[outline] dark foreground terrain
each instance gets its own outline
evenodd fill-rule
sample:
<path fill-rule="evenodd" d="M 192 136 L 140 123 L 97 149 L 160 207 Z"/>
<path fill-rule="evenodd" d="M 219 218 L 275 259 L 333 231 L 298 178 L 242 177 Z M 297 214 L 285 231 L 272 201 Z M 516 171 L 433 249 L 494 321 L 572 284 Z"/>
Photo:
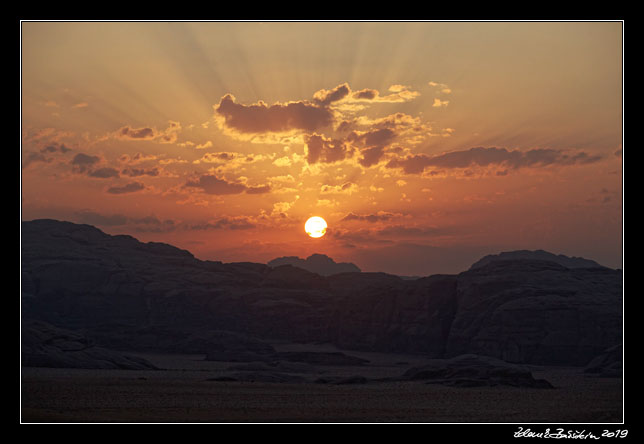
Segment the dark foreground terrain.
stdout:
<path fill-rule="evenodd" d="M 351 353 L 370 361 L 366 366 L 303 366 L 299 375 L 309 380 L 326 376 L 344 376 L 346 383 L 217 381 L 213 380 L 231 374 L 231 367 L 238 368 L 241 363 L 205 361 L 203 355 L 140 354 L 139 356 L 166 370 L 109 370 L 22 368 L 22 422 L 422 422 L 445 423 L 589 423 L 622 421 L 622 379 L 592 377 L 575 367 L 530 367 L 533 376 L 549 381 L 555 389 L 544 389 L 506 386 L 456 387 L 419 381 L 362 382 L 354 376 L 377 378 L 400 375 L 406 368 L 427 362 L 423 357 L 369 353 Z M 281 349 L 328 350 L 321 346 L 283 345 Z"/>
<path fill-rule="evenodd" d="M 345 272 L 326 276 L 289 265 L 271 266 L 265 264 L 201 261 L 187 251 L 162 243 L 142 243 L 129 236 L 110 236 L 92 226 L 49 220 L 22 222 L 21 291 L 21 405 L 23 422 L 426 422 L 576 423 L 619 422 L 623 419 L 622 358 L 622 273 L 581 258 L 570 258 L 541 251 L 520 251 L 488 256 L 457 275 L 437 275 L 411 280 L 382 273 Z"/>

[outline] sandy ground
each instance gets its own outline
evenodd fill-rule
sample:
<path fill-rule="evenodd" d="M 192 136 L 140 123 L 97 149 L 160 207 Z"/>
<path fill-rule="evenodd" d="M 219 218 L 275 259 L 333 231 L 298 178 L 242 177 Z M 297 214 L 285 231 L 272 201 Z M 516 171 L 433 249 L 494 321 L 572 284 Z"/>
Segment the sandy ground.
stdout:
<path fill-rule="evenodd" d="M 226 370 L 232 363 L 203 361 L 203 355 L 173 355 L 136 353 L 165 370 L 153 371 L 23 368 L 21 382 L 22 422 L 350 422 L 517 423 L 618 423 L 622 421 L 622 379 L 603 379 L 584 376 L 579 368 L 532 367 L 533 376 L 547 380 L 557 388 L 549 390 L 506 387 L 454 388 L 420 382 L 382 382 L 354 385 L 332 385 L 309 383 L 222 382 L 207 380 L 232 372 Z M 407 368 L 423 363 L 424 358 L 417 356 L 351 352 L 345 353 L 371 360 L 370 365 L 357 367 L 315 367 L 315 372 L 303 375 L 312 380 L 323 375 L 343 376 L 362 375 L 371 378 L 401 375 Z M 311 350 L 311 346 L 279 344 L 275 347 L 282 351 L 303 349 Z M 317 346 L 316 351 L 332 351 L 329 346 Z"/>

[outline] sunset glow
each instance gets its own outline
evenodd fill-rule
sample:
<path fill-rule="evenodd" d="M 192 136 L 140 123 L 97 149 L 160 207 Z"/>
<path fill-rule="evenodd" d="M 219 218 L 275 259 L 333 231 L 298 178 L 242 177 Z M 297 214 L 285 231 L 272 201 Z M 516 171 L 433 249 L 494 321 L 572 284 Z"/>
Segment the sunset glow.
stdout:
<path fill-rule="evenodd" d="M 357 265 L 363 270 L 413 275 L 461 272 L 484 254 L 523 249 L 541 249 L 570 256 L 582 256 L 614 268 L 622 267 L 622 23 L 614 22 L 46 22 L 24 22 L 22 26 L 22 219 L 51 218 L 93 225 L 110 234 L 128 234 L 142 241 L 165 242 L 188 250 L 202 260 L 266 262 L 279 256 L 307 257 L 316 252 Z M 315 227 L 302 233 L 302 222 L 315 213 L 325 215 L 330 231 Z"/>

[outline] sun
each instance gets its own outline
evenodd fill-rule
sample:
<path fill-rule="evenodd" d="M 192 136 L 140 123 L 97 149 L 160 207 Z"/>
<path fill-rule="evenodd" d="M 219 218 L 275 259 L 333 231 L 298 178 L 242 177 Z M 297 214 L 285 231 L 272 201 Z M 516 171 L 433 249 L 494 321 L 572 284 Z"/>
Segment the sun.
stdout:
<path fill-rule="evenodd" d="M 311 237 L 315 238 L 319 238 L 325 235 L 327 229 L 327 225 L 326 221 L 322 218 L 317 216 L 313 216 L 306 221 L 305 226 L 305 230 L 307 234 Z"/>

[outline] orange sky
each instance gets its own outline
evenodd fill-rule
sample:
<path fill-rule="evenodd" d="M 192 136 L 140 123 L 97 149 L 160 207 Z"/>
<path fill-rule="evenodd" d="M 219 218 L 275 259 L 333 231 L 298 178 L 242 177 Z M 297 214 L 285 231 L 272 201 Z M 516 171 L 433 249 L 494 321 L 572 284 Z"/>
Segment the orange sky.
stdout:
<path fill-rule="evenodd" d="M 324 253 L 339 261 L 352 261 L 364 270 L 413 275 L 460 272 L 484 255 L 518 249 L 544 249 L 554 253 L 586 257 L 611 267 L 622 267 L 622 23 L 438 22 L 274 22 L 170 22 L 22 22 L 22 219 L 52 218 L 92 224 L 111 234 L 128 233 L 143 241 L 162 241 L 187 249 L 201 259 L 265 262 L 279 256 Z M 329 223 L 329 232 L 320 239 L 310 239 L 304 232 L 304 221 L 317 214 Z"/>

